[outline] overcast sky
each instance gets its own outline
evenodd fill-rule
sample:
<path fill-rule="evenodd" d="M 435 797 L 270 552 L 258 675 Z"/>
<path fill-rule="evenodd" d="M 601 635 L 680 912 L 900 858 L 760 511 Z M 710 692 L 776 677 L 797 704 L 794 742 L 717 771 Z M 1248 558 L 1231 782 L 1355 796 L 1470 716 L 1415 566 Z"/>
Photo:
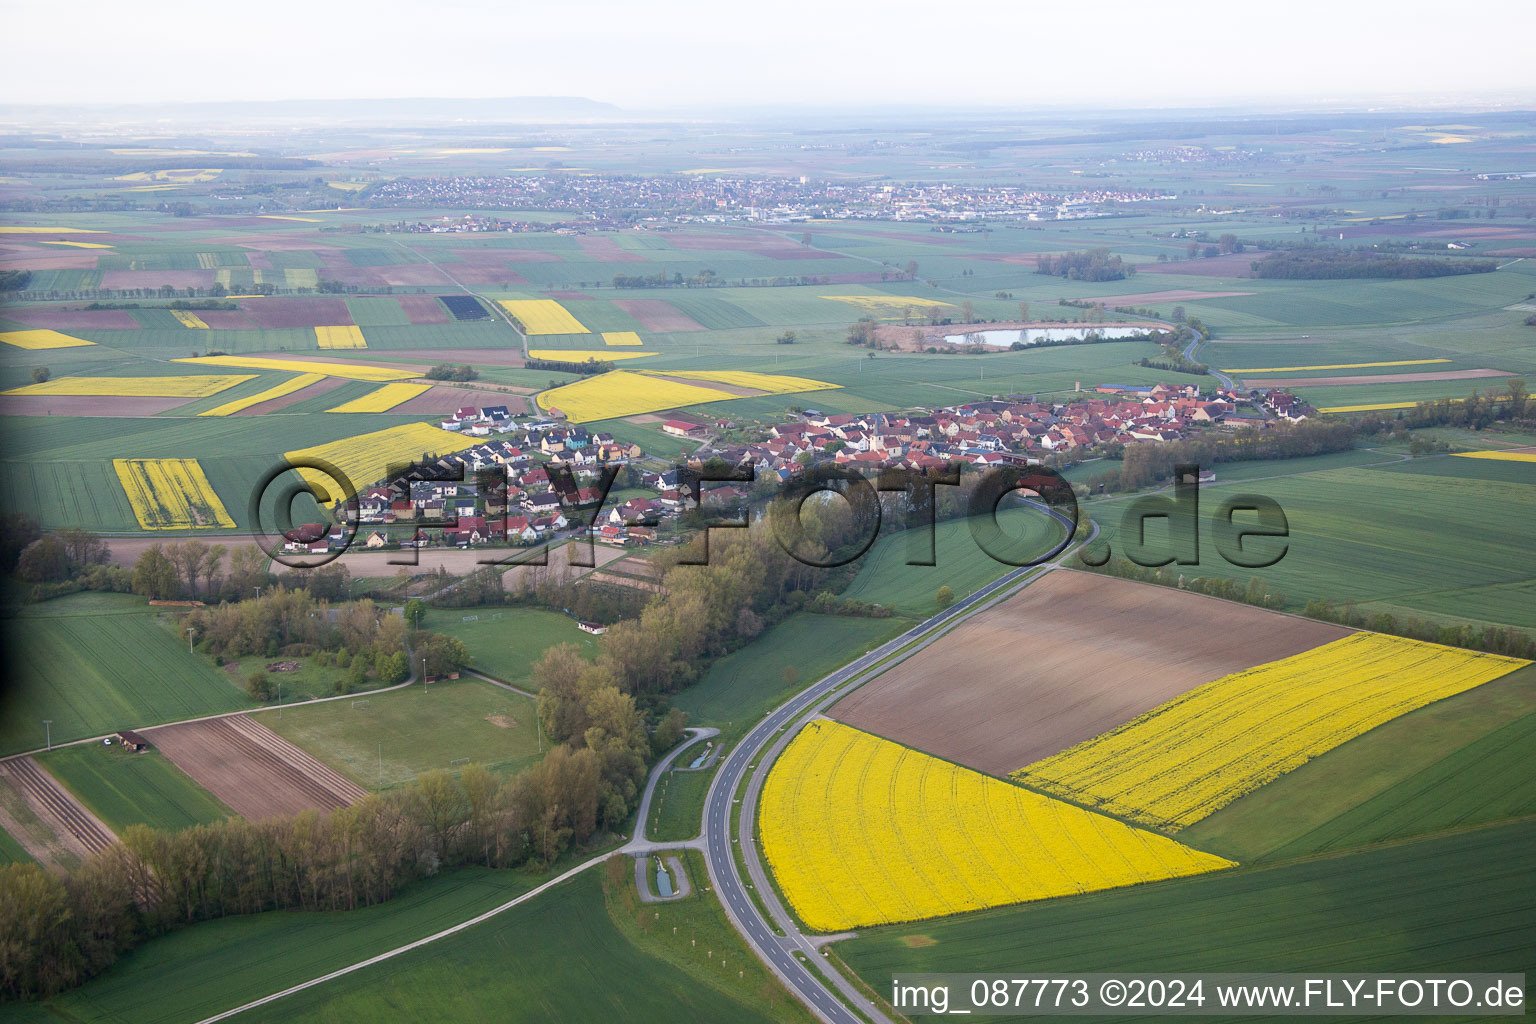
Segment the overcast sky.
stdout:
<path fill-rule="evenodd" d="M 1518 102 L 1536 101 L 1536 62 L 1530 54 L 1536 4 L 1528 0 L 1489 0 L 1467 5 L 1375 0 L 1044 2 L 1034 0 L 781 0 L 765 5 L 710 0 L 579 0 L 575 3 L 477 0 L 425 3 L 400 0 L 273 0 L 256 4 L 153 0 L 137 4 L 114 0 L 2 0 L 7 34 L 0 69 L 0 102 L 20 103 L 574 95 L 639 109 L 810 104 L 918 103 L 948 105 L 1228 105 L 1259 99 L 1285 103 L 1467 97 Z"/>

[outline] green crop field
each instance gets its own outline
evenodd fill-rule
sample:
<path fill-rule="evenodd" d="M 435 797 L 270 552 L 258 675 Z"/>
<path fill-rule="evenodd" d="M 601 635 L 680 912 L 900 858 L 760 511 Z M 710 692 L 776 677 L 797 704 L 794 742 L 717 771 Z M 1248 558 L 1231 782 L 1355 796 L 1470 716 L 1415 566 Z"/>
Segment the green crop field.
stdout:
<path fill-rule="evenodd" d="M 1251 793 L 1180 833 L 1181 840 L 1241 861 L 1291 859 L 1536 814 L 1536 765 L 1528 754 L 1536 737 L 1536 666 L 1529 666 L 1486 684 L 1402 716 L 1328 752 Z"/>
<path fill-rule="evenodd" d="M 474 659 L 472 667 L 504 682 L 526 689 L 533 689 L 531 670 L 546 648 L 566 642 L 575 645 L 584 657 L 593 658 L 600 651 L 603 640 L 581 631 L 573 618 L 540 608 L 500 607 L 428 609 L 422 628 L 459 638 Z"/>
<path fill-rule="evenodd" d="M 909 565 L 908 561 L 928 559 L 929 530 L 907 529 L 878 540 L 858 561 L 858 574 L 842 596 L 893 608 L 898 614 L 921 620 L 940 611 L 934 597 L 941 586 L 949 586 L 956 601 L 1017 567 L 994 559 L 977 544 L 971 533 L 971 519 L 953 519 L 936 524 L 933 531 L 933 566 Z M 1025 509 L 1004 510 L 998 515 L 1007 543 L 1016 543 L 1033 558 L 1047 553 L 1062 540 L 1063 531 L 1058 523 L 1041 512 Z"/>
<path fill-rule="evenodd" d="M 101 976 L 36 1008 L 36 1019 L 68 1019 L 92 1024 L 134 1020 L 157 1024 L 198 1020 L 415 940 L 506 902 L 545 879 L 522 872 L 466 868 L 413 884 L 393 900 L 369 908 L 342 912 L 274 912 L 202 922 L 155 939 L 127 954 Z"/>
<path fill-rule="evenodd" d="M 758 960 L 750 955 L 717 901 L 702 891 L 708 886 L 708 876 L 702 856 L 697 851 L 682 851 L 680 858 L 693 889 L 690 895 L 673 902 L 646 904 L 637 901 L 631 859 L 621 858 L 618 865 L 605 865 L 605 896 L 610 919 L 633 947 L 688 975 L 696 986 L 713 990 L 740 1003 L 752 1015 L 795 1024 L 815 1019 L 798 1001 L 792 998 Z M 649 878 L 654 886 L 655 860 L 647 862 Z M 679 882 L 672 870 L 674 886 Z"/>
<path fill-rule="evenodd" d="M 249 1019 L 292 1022 L 378 1019 L 383 1016 L 411 1019 L 478 1019 L 492 1005 L 499 1019 L 509 1021 L 664 1020 L 682 1022 L 759 1022 L 773 1019 L 748 991 L 735 999 L 653 952 L 639 950 L 618 930 L 606 909 L 599 866 L 530 902 L 467 931 L 252 1012 Z M 732 950 L 724 969 L 729 973 L 750 963 L 744 950 Z"/>
<path fill-rule="evenodd" d="M 4 624 L 10 657 L 5 715 L 0 718 L 0 754 L 35 749 L 44 746 L 44 719 L 51 719 L 51 737 L 56 743 L 204 715 L 246 708 L 251 704 L 234 680 L 199 656 L 188 653 L 185 643 L 160 622 L 141 597 L 84 593 L 29 607 Z"/>
<path fill-rule="evenodd" d="M 176 766 L 154 750 L 132 753 L 116 743 L 110 746 L 88 743 L 55 750 L 38 756 L 39 763 L 116 833 L 134 823 L 174 830 L 217 821 L 234 814 L 221 801 L 203 789 Z"/>
<path fill-rule="evenodd" d="M 691 724 L 721 727 L 724 740 L 745 730 L 748 725 L 792 693 L 905 630 L 911 623 L 903 618 L 875 619 L 798 613 L 771 628 L 751 644 L 714 662 L 703 679 L 676 695 L 671 703 L 689 714 Z M 796 680 L 786 685 L 784 668 L 794 668 Z"/>
<path fill-rule="evenodd" d="M 256 720 L 368 788 L 387 787 L 410 781 L 425 770 L 453 768 L 453 762 L 465 758 L 498 771 L 517 771 L 538 760 L 540 743 L 534 701 L 493 684 L 473 679 L 460 679 L 315 704 L 301 704 L 260 712 Z"/>
<path fill-rule="evenodd" d="M 34 860 L 21 844 L 5 830 L 0 829 L 0 866 L 11 863 L 29 863 Z"/>
<path fill-rule="evenodd" d="M 1527 973 L 1536 962 L 1536 890 L 1527 884 L 1529 845 L 1536 840 L 1536 822 L 1527 821 L 1346 855 L 1262 869 L 1237 870 L 1013 908 L 873 930 L 834 948 L 876 990 L 887 989 L 893 972 L 1007 972 L 1027 963 L 1033 972 L 1134 972 L 1477 971 Z"/>
<path fill-rule="evenodd" d="M 1208 574 L 1245 580 L 1256 574 L 1287 596 L 1289 608 L 1299 609 L 1310 599 L 1331 599 L 1337 604 L 1352 602 L 1364 610 L 1487 624 L 1503 624 L 1529 629 L 1536 624 L 1536 551 L 1520 537 L 1536 512 L 1536 492 L 1527 481 L 1482 479 L 1458 465 L 1480 461 L 1442 456 L 1421 462 L 1437 469 L 1404 473 L 1395 466 L 1335 469 L 1290 477 L 1248 481 L 1229 487 L 1220 483 L 1223 467 L 1217 466 L 1218 485 L 1201 490 L 1200 566 L 1178 569 L 1190 577 Z M 1241 493 L 1264 495 L 1278 502 L 1287 515 L 1290 533 L 1286 554 L 1275 566 L 1254 570 L 1229 565 L 1217 552 L 1210 517 L 1225 497 Z M 1127 554 L 1120 535 L 1125 511 L 1137 498 L 1115 498 L 1086 505 L 1105 533 L 1095 546 L 1109 543 L 1116 554 Z M 1163 544 L 1167 525 L 1154 519 L 1147 527 L 1149 544 Z"/>

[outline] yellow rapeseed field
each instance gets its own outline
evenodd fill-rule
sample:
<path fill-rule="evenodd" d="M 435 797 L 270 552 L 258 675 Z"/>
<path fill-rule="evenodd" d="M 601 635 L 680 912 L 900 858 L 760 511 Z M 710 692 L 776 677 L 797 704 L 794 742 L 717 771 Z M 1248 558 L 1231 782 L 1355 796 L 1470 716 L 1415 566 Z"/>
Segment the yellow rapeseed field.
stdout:
<path fill-rule="evenodd" d="M 1335 364 L 1254 368 L 1223 368 L 1221 372 L 1232 373 L 1266 373 L 1300 371 L 1348 369 L 1425 365 L 1452 362 L 1447 358 L 1431 359 Z"/>
<path fill-rule="evenodd" d="M 1018 771 L 1013 776 L 1034 786 L 1133 820 L 1175 830 L 1199 821 L 1232 801 L 1358 735 L 1407 712 L 1490 681 L 1529 662 L 1364 631 L 1308 651 L 1207 683 L 1109 732 Z"/>
<path fill-rule="evenodd" d="M 754 389 L 772 394 L 783 394 L 828 389 L 836 389 L 842 386 L 812 379 L 792 376 L 741 371 L 635 371 L 647 374 L 658 373 L 668 376 Z"/>
<path fill-rule="evenodd" d="M 930 298 L 883 294 L 879 295 L 824 295 L 820 298 L 856 306 L 863 314 L 890 319 L 898 319 L 909 314 L 914 317 L 925 317 L 929 308 L 954 309 L 953 304 Z"/>
<path fill-rule="evenodd" d="M 619 332 L 601 332 L 604 343 L 609 346 L 639 346 L 644 343 L 637 333 L 632 331 L 623 331 Z"/>
<path fill-rule="evenodd" d="M 296 392 L 325 379 L 323 374 L 300 374 L 273 387 L 243 398 L 235 399 L 199 413 L 200 416 L 226 416 L 279 397 Z"/>
<path fill-rule="evenodd" d="M 319 349 L 366 349 L 367 345 L 362 331 L 357 326 L 347 325 L 345 326 L 318 326 L 314 329 Z"/>
<path fill-rule="evenodd" d="M 86 249 L 111 249 L 115 247 L 110 244 L 75 241 L 55 240 L 45 240 L 38 243 L 51 245 L 72 247 Z"/>
<path fill-rule="evenodd" d="M 64 334 L 54 330 L 39 329 L 11 332 L 0 332 L 0 342 L 19 348 L 33 350 L 67 348 L 93 345 L 93 342 Z"/>
<path fill-rule="evenodd" d="M 440 456 L 472 447 L 478 440 L 425 423 L 411 423 L 284 453 L 290 464 L 304 458 L 313 458 L 330 463 L 346 474 L 352 486 L 359 490 L 381 481 L 394 469 L 402 468 L 425 455 Z M 330 493 L 340 482 L 330 484 L 326 475 L 313 469 L 301 468 L 297 471 L 311 486 L 323 505 L 344 496 Z"/>
<path fill-rule="evenodd" d="M 1232 862 L 1188 847 L 1173 840 L 930 756 L 824 718 L 808 723 L 775 763 L 762 792 L 760 823 L 764 852 L 787 898 L 808 928 L 824 933 L 944 915 L 1202 873 L 1234 866 Z"/>
<path fill-rule="evenodd" d="M 575 349 L 530 349 L 527 354 L 531 358 L 558 361 L 581 362 L 592 360 L 610 362 L 654 356 L 660 353 L 650 352 L 614 352 L 603 350 Z"/>
<path fill-rule="evenodd" d="M 566 310 L 559 302 L 549 299 L 532 299 L 528 300 L 501 300 L 500 304 L 523 325 L 525 332 L 531 335 L 590 333 L 586 327 Z"/>
<path fill-rule="evenodd" d="M 730 394 L 709 388 L 660 379 L 633 372 L 617 370 L 596 375 L 544 392 L 537 396 L 538 405 L 545 410 L 559 409 L 569 421 L 578 423 L 658 411 L 732 398 Z"/>
<path fill-rule="evenodd" d="M 315 373 L 347 379 L 382 382 L 411 379 L 420 375 L 414 372 L 359 363 L 336 363 L 305 360 L 239 356 L 205 356 L 205 357 L 177 359 L 173 362 L 267 370 L 289 371 L 297 373 Z"/>
<path fill-rule="evenodd" d="M 196 398 L 211 396 L 254 377 L 248 374 L 140 377 L 63 377 L 8 390 L 3 394 L 32 395 L 123 397 L 173 397 Z"/>
<path fill-rule="evenodd" d="M 114 470 L 142 528 L 148 530 L 215 526 L 228 529 L 236 526 L 205 475 L 197 459 L 173 458 L 169 459 L 113 459 Z"/>
<path fill-rule="evenodd" d="M 1536 451 L 1506 451 L 1490 450 L 1473 452 L 1455 453 L 1457 457 L 1505 461 L 1536 462 Z"/>
<path fill-rule="evenodd" d="M 385 412 L 429 390 L 431 385 L 404 383 L 390 383 L 382 386 L 361 397 L 325 411 L 333 413 L 378 413 Z"/>
<path fill-rule="evenodd" d="M 171 310 L 173 316 L 186 327 L 196 329 L 208 329 L 209 325 L 193 312 L 182 310 Z"/>

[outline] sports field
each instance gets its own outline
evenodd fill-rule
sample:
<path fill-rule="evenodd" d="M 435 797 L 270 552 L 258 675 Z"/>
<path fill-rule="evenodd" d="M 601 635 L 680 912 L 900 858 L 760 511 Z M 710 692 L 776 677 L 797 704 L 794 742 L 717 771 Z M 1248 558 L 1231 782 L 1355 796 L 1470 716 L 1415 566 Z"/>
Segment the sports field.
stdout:
<path fill-rule="evenodd" d="M 473 667 L 499 680 L 524 689 L 533 689 L 532 668 L 547 648 L 563 643 L 575 645 L 584 657 L 595 658 L 604 640 L 579 630 L 575 618 L 557 612 L 536 608 L 495 606 L 436 609 L 428 609 L 421 628 L 455 637 L 462 641 L 473 659 Z"/>
<path fill-rule="evenodd" d="M 459 679 L 325 703 L 293 705 L 253 716 L 259 723 L 291 741 L 327 765 L 369 789 L 406 783 L 429 769 L 451 769 L 462 763 L 475 762 L 498 771 L 516 771 L 538 760 L 541 743 L 533 701 L 492 684 L 472 679 Z"/>

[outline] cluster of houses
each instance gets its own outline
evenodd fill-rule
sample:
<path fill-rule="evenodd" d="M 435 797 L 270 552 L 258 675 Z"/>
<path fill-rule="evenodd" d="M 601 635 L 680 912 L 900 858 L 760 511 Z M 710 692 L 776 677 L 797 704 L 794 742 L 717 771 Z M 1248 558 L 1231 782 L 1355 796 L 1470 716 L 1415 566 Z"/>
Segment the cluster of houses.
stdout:
<path fill-rule="evenodd" d="M 1304 419 L 1312 410 L 1292 394 L 1277 390 L 1203 394 L 1193 385 L 1104 385 L 1095 388 L 1096 397 L 1059 404 L 1020 395 L 923 412 L 826 415 L 809 409 L 793 421 L 768 426 L 758 439 L 742 443 L 709 444 L 712 425 L 670 418 L 660 426 L 667 434 L 701 441 L 696 459 L 718 457 L 733 466 L 752 466 L 755 482 L 786 483 L 803 472 L 806 464 L 829 462 L 867 468 L 904 467 L 920 471 L 962 461 L 979 467 L 1038 464 L 1053 455 L 1067 458 L 1107 444 L 1178 441 L 1194 428 L 1224 423 L 1244 403 L 1291 421 Z M 610 504 L 593 520 L 587 511 L 602 497 L 592 486 L 562 494 L 550 469 L 637 464 L 646 457 L 641 446 L 556 419 L 518 421 L 501 406 L 458 409 L 450 427 L 488 440 L 440 459 L 429 470 L 443 479 L 371 487 L 357 498 L 358 541 L 367 548 L 538 544 L 564 531 L 586 527 L 598 541 L 625 546 L 654 543 L 660 523 L 692 505 L 674 469 L 639 473 L 639 484 L 649 495 Z M 308 523 L 285 534 L 289 551 L 322 553 L 347 544 L 347 530 Z M 727 483 L 706 487 L 698 497 L 701 505 L 739 506 L 752 486 Z M 505 487 L 482 488 L 475 480 L 484 469 L 501 469 Z"/>
<path fill-rule="evenodd" d="M 767 473 L 785 481 L 800 471 L 803 463 L 821 461 L 876 467 L 901 466 L 921 470 L 960 461 L 978 466 L 1040 463 L 1051 453 L 1070 453 L 1112 443 L 1173 441 L 1183 438 L 1192 426 L 1222 424 L 1238 405 L 1238 396 L 1226 391 L 1203 397 L 1195 386 L 1173 387 L 1161 384 L 1146 388 L 1106 385 L 1096 390 L 1110 397 L 1065 403 L 1041 402 L 1028 395 L 970 403 L 929 413 L 819 414 L 809 411 L 801 420 L 769 427 L 763 440 L 714 452 L 732 464 L 752 463 L 760 480 Z"/>

